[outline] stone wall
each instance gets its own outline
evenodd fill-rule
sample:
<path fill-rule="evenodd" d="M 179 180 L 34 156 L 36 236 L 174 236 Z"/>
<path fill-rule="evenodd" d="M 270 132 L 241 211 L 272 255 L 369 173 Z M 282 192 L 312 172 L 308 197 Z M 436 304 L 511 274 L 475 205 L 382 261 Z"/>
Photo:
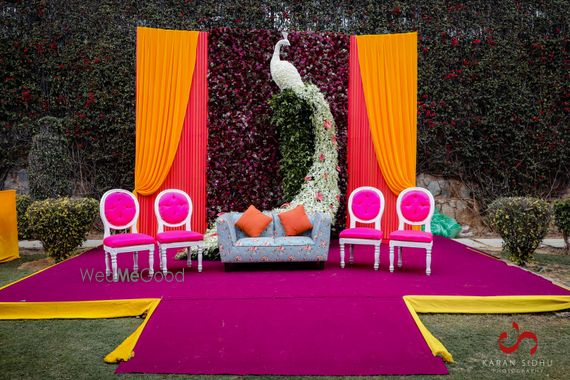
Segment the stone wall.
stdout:
<path fill-rule="evenodd" d="M 426 174 L 419 174 L 417 177 L 417 186 L 426 188 L 434 195 L 436 202 L 436 207 L 440 213 L 453 218 L 460 224 L 478 228 L 482 227 L 482 223 L 477 204 L 469 188 L 462 181 L 451 179 L 446 179 Z"/>

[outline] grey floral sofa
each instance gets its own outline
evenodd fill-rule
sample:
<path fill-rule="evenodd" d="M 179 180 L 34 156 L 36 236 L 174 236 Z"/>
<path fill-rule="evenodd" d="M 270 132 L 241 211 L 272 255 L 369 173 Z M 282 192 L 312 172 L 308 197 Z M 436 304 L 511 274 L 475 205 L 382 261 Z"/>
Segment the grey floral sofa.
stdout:
<path fill-rule="evenodd" d="M 263 212 L 267 215 L 272 217 L 272 221 L 259 237 L 253 238 L 246 236 L 239 228 L 235 227 L 235 222 L 241 217 L 242 213 L 226 213 L 219 217 L 216 222 L 221 260 L 229 268 L 230 264 L 239 263 L 270 262 L 319 262 L 322 269 L 328 257 L 330 241 L 330 233 L 331 219 L 329 215 L 323 213 L 307 214 L 314 228 L 301 235 L 291 237 L 286 235 L 277 213 Z"/>

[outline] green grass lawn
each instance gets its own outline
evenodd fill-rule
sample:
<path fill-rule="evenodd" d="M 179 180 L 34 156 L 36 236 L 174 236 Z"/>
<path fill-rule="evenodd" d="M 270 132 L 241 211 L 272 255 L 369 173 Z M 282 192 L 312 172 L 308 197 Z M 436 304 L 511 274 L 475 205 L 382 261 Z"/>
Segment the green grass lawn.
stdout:
<path fill-rule="evenodd" d="M 421 315 L 423 321 L 433 334 L 438 337 L 453 355 L 456 362 L 448 365 L 451 379 L 518 379 L 522 378 L 541 379 L 545 378 L 566 379 L 570 370 L 570 313 L 546 313 L 542 314 L 496 315 L 472 315 L 426 314 Z M 120 319 L 79 320 L 0 321 L 0 378 L 13 379 L 22 378 L 55 379 L 106 378 L 113 377 L 116 365 L 105 364 L 102 359 L 134 330 L 142 320 L 135 318 L 118 318 Z M 529 356 L 530 342 L 525 340 L 515 354 L 507 355 L 500 351 L 497 343 L 499 334 L 504 330 L 513 336 L 512 321 L 517 322 L 522 330 L 534 331 L 539 341 L 539 348 L 534 357 Z M 0 265 L 0 286 L 30 273 L 16 268 L 24 262 L 41 258 L 41 254 L 25 256 L 20 260 Z M 570 256 L 537 255 L 535 265 L 544 273 L 559 265 L 570 267 Z M 195 376 L 121 375 L 127 378 L 144 378 L 242 379 L 238 376 Z M 539 371 L 529 374 L 504 374 L 496 371 L 509 368 L 519 370 L 528 369 Z M 516 364 L 498 367 L 490 365 L 498 360 L 516 360 Z M 544 360 L 544 365 L 532 366 L 530 359 Z M 249 379 L 282 379 L 285 377 L 266 377 L 256 376 Z M 442 378 L 440 377 L 412 376 L 405 379 Z M 512 338 L 505 343 L 509 345 L 515 342 Z M 309 377 L 299 379 L 315 379 Z"/>

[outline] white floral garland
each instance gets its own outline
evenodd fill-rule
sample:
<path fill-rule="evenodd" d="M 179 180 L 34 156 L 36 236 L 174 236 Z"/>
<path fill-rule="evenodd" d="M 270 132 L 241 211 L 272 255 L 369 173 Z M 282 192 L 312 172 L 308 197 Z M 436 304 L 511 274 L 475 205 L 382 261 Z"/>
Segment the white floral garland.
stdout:
<path fill-rule="evenodd" d="M 290 209 L 300 204 L 304 206 L 307 211 L 312 213 L 316 212 L 329 213 L 334 220 L 338 208 L 340 199 L 340 192 L 338 181 L 340 168 L 338 164 L 338 147 L 335 123 L 328 103 L 317 86 L 310 84 L 303 86 L 292 87 L 295 94 L 309 103 L 313 112 L 311 117 L 315 135 L 315 150 L 312 164 L 299 193 L 294 198 L 289 205 L 273 211 L 282 211 Z"/>
<path fill-rule="evenodd" d="M 338 146 L 335 123 L 329 105 L 320 89 L 312 83 L 302 86 L 296 86 L 292 88 L 296 95 L 307 102 L 313 111 L 311 119 L 315 135 L 315 149 L 312 165 L 299 192 L 292 201 L 272 211 L 279 212 L 289 210 L 299 205 L 303 205 L 307 212 L 311 213 L 320 212 L 329 214 L 333 220 L 339 207 L 340 197 L 340 190 L 338 184 L 340 168 L 338 164 Z M 218 237 L 214 223 L 206 232 L 204 237 L 206 256 L 218 247 Z M 176 256 L 181 259 L 187 255 L 184 251 Z"/>
<path fill-rule="evenodd" d="M 335 123 L 328 103 L 319 88 L 313 84 L 308 84 L 304 86 L 296 86 L 292 88 L 296 95 L 309 103 L 313 112 L 311 119 L 315 133 L 315 151 L 312 164 L 299 193 L 295 196 L 291 202 L 272 210 L 278 212 L 287 211 L 299 205 L 303 205 L 308 213 L 320 212 L 329 214 L 334 220 L 340 200 L 340 190 L 338 186 L 338 175 L 340 171 L 338 164 L 338 146 Z M 218 235 L 214 224 L 206 232 L 204 239 L 205 249 L 210 252 L 218 246 Z"/>

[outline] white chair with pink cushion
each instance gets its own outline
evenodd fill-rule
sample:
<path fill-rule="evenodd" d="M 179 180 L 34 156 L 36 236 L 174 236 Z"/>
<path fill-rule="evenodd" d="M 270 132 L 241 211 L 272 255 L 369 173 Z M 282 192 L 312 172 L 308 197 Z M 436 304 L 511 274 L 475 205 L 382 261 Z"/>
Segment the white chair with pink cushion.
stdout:
<path fill-rule="evenodd" d="M 118 253 L 133 252 L 134 260 L 134 271 L 138 272 L 138 251 L 149 251 L 149 274 L 153 276 L 154 254 L 155 240 L 151 236 L 137 232 L 137 223 L 140 210 L 138 202 L 136 198 L 131 192 L 120 189 L 113 189 L 106 192 L 102 197 L 100 203 L 100 215 L 104 225 L 104 236 L 103 245 L 105 256 L 106 275 L 109 276 L 111 273 L 109 266 L 109 255 L 111 258 L 113 281 L 118 281 L 117 258 Z M 123 233 L 111 235 L 111 230 L 125 230 L 131 228 L 131 233 Z"/>
<path fill-rule="evenodd" d="M 397 231 L 393 231 L 390 235 L 390 272 L 394 272 L 394 248 L 397 247 L 398 251 L 398 267 L 402 267 L 402 251 L 403 247 L 418 248 L 422 248 L 426 250 L 426 274 L 431 275 L 431 254 L 433 243 L 433 235 L 431 232 L 431 222 L 435 207 L 435 202 L 433 196 L 428 190 L 418 187 L 414 187 L 403 190 L 398 196 L 396 208 L 399 220 L 399 226 Z M 425 231 L 404 230 L 405 224 L 414 226 L 425 225 Z"/>
<path fill-rule="evenodd" d="M 192 231 L 190 224 L 193 209 L 191 198 L 183 191 L 176 189 L 167 189 L 158 194 L 154 204 L 155 212 L 158 222 L 158 233 L 156 237 L 160 253 L 161 270 L 166 274 L 167 270 L 167 250 L 173 248 L 188 248 L 187 266 L 191 267 L 192 249 L 197 248 L 198 264 L 198 271 L 202 272 L 202 252 L 204 243 L 202 234 Z M 165 227 L 179 227 L 184 225 L 186 230 L 177 230 L 165 231 Z"/>
<path fill-rule="evenodd" d="M 350 256 L 349 263 L 353 262 L 353 244 L 374 245 L 374 269 L 379 270 L 380 254 L 380 245 L 382 240 L 381 221 L 385 204 L 384 197 L 381 191 L 373 187 L 364 186 L 353 190 L 349 198 L 348 205 L 348 209 L 350 217 L 350 228 L 343 230 L 339 236 L 340 252 L 341 260 L 340 264 L 341 268 L 345 268 L 345 243 L 350 245 Z M 374 223 L 374 228 L 364 227 L 357 227 L 356 222 L 368 224 Z"/>

